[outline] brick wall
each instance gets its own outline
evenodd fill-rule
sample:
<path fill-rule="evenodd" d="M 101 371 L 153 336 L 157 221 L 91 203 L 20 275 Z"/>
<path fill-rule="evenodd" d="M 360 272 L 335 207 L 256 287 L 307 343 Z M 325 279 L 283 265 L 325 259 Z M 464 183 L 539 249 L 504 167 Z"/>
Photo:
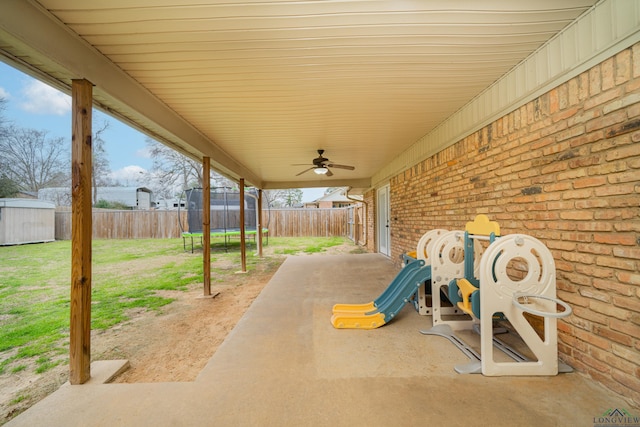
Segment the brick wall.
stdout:
<path fill-rule="evenodd" d="M 376 252 L 377 247 L 376 244 L 375 217 L 376 213 L 375 194 L 375 190 L 372 190 L 365 193 L 363 197 L 363 200 L 367 207 L 366 212 L 366 225 L 367 229 L 365 231 L 367 234 L 366 245 L 366 249 L 371 252 Z"/>
<path fill-rule="evenodd" d="M 396 261 L 401 252 L 413 250 L 420 236 L 431 228 L 460 229 L 477 214 L 483 213 L 500 223 L 503 234 L 520 232 L 537 237 L 552 250 L 556 263 L 558 296 L 572 305 L 575 314 L 559 324 L 561 358 L 581 372 L 593 378 L 608 388 L 640 403 L 640 59 L 640 44 L 620 53 L 514 111 L 430 158 L 391 179 L 391 225 L 392 259 Z"/>

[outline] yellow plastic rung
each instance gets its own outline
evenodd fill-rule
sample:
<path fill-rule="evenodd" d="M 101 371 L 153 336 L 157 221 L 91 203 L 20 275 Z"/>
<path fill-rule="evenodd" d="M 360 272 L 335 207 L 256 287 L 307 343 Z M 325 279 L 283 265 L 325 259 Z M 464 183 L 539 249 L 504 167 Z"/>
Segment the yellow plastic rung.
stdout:
<path fill-rule="evenodd" d="M 479 289 L 473 285 L 465 278 L 455 280 L 463 300 L 457 303 L 457 305 L 461 310 L 470 315 L 473 315 L 470 299 L 472 293 Z"/>
<path fill-rule="evenodd" d="M 488 236 L 492 233 L 496 236 L 500 236 L 500 228 L 498 223 L 494 221 L 490 221 L 488 217 L 483 214 L 478 214 L 472 222 L 467 222 L 465 229 L 469 234 L 477 235 Z"/>

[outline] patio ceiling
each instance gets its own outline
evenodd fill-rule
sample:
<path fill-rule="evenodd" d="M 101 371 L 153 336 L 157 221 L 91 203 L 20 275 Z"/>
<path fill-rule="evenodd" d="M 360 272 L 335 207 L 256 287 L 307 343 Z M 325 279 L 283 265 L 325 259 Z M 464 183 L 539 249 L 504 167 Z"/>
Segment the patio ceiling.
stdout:
<path fill-rule="evenodd" d="M 71 79 L 86 78 L 95 85 L 94 99 L 100 107 L 149 134 L 196 158 L 210 155 L 213 167 L 231 178 L 243 178 L 260 188 L 275 188 L 349 185 L 361 189 L 370 187 L 373 175 L 591 7 L 596 0 L 338 1 L 262 1 L 154 0 L 2 0 L 0 18 L 0 54 L 6 61 L 68 92 Z M 334 163 L 353 165 L 355 170 L 334 169 L 332 178 L 310 172 L 297 176 L 314 157 L 320 147 Z"/>

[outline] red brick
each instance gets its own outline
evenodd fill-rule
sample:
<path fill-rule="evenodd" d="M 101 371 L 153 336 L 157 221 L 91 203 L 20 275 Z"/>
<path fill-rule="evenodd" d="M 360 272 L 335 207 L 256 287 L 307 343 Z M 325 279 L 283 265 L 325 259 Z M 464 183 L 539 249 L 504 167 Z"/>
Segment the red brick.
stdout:
<path fill-rule="evenodd" d="M 626 283 L 633 285 L 640 285 L 640 273 L 622 272 L 617 272 L 616 275 L 617 279 L 621 282 Z"/>
<path fill-rule="evenodd" d="M 549 111 L 552 115 L 553 114 L 560 110 L 559 103 L 559 96 L 558 89 L 552 89 L 549 93 Z"/>
<path fill-rule="evenodd" d="M 585 353 L 575 353 L 575 357 L 586 365 L 600 372 L 609 373 L 611 369 L 609 365 L 601 362 Z"/>
<path fill-rule="evenodd" d="M 594 242 L 601 243 L 617 245 L 635 245 L 636 241 L 636 236 L 630 233 L 598 233 L 594 235 Z"/>
<path fill-rule="evenodd" d="M 612 374 L 613 378 L 624 386 L 632 389 L 636 392 L 640 393 L 640 381 L 638 378 L 628 375 L 623 374 L 625 373 L 619 373 L 614 371 Z M 635 397 L 636 403 L 637 401 L 637 397 Z"/>
<path fill-rule="evenodd" d="M 631 337 L 640 337 L 640 326 L 634 324 L 626 321 L 622 321 L 617 319 L 609 319 L 609 325 L 612 329 L 622 333 L 626 334 Z"/>
<path fill-rule="evenodd" d="M 589 300 L 585 298 L 578 294 L 566 292 L 558 290 L 557 294 L 560 299 L 572 305 L 573 306 L 577 306 L 588 307 Z"/>
<path fill-rule="evenodd" d="M 636 44 L 631 48 L 632 56 L 632 77 L 640 77 L 640 45 Z"/>
<path fill-rule="evenodd" d="M 636 368 L 634 364 L 630 363 L 629 362 L 606 351 L 594 347 L 589 348 L 589 353 L 595 358 L 607 364 L 613 368 L 626 373 L 631 374 L 635 373 Z"/>
<path fill-rule="evenodd" d="M 613 225 L 607 222 L 597 221 L 591 221 L 589 222 L 583 222 L 576 224 L 576 231 L 613 231 Z"/>
<path fill-rule="evenodd" d="M 614 90 L 610 90 L 599 95 L 591 98 L 586 101 L 583 106 L 584 110 L 589 110 L 593 108 L 608 102 L 612 100 L 620 97 L 622 93 L 622 89 L 616 89 Z"/>
<path fill-rule="evenodd" d="M 588 309 L 581 307 L 572 307 L 574 315 L 581 318 L 591 321 L 593 323 L 597 323 L 601 325 L 607 325 L 609 322 L 609 317 L 600 313 L 596 313 Z"/>
<path fill-rule="evenodd" d="M 569 191 L 565 191 L 563 194 L 563 199 L 567 200 L 574 199 L 586 199 L 592 197 L 594 190 L 590 189 L 581 189 L 579 190 Z"/>
<path fill-rule="evenodd" d="M 611 303 L 611 298 L 609 294 L 605 292 L 598 291 L 593 288 L 584 286 L 580 289 L 580 293 L 583 297 L 607 303 Z"/>
<path fill-rule="evenodd" d="M 613 184 L 630 182 L 636 185 L 640 180 L 640 171 L 633 170 L 635 171 L 627 171 L 619 173 L 609 175 L 607 178 L 609 183 Z"/>
<path fill-rule="evenodd" d="M 589 307 L 594 310 L 594 311 L 605 315 L 614 317 L 621 320 L 628 320 L 630 317 L 630 312 L 627 310 L 619 308 L 610 304 L 605 303 L 593 300 L 590 300 Z"/>
<path fill-rule="evenodd" d="M 611 342 L 608 340 L 598 336 L 586 331 L 579 329 L 575 329 L 575 335 L 577 338 L 582 340 L 589 344 L 590 344 L 602 349 L 607 350 L 611 349 Z"/>
<path fill-rule="evenodd" d="M 620 159 L 623 159 L 634 156 L 640 156 L 640 144 L 635 143 L 637 144 L 633 144 L 621 147 L 617 147 L 613 150 L 606 153 L 605 159 L 609 162 Z"/>
<path fill-rule="evenodd" d="M 624 172 L 628 170 L 628 166 L 624 160 L 619 161 L 604 162 L 587 168 L 587 174 L 590 176 L 601 175 L 605 175 L 618 172 Z"/>
<path fill-rule="evenodd" d="M 605 255 L 612 255 L 612 247 L 608 245 L 597 245 L 591 243 L 587 244 L 578 244 L 576 249 L 580 252 L 596 254 Z M 584 229 L 580 231 L 585 231 Z"/>
<path fill-rule="evenodd" d="M 640 259 L 640 248 L 628 247 L 614 247 L 613 250 L 613 255 L 617 257 L 635 259 Z"/>
<path fill-rule="evenodd" d="M 635 312 L 640 313 L 640 299 L 626 297 L 624 296 L 613 296 L 613 304 L 618 307 L 624 308 Z"/>
<path fill-rule="evenodd" d="M 594 192 L 595 196 L 599 197 L 603 197 L 617 195 L 626 195 L 635 193 L 635 183 L 627 183 L 629 184 L 617 185 L 609 185 L 599 188 L 595 189 Z"/>
<path fill-rule="evenodd" d="M 593 330 L 594 333 L 601 337 L 606 338 L 612 341 L 629 347 L 632 343 L 632 338 L 628 335 L 619 332 L 613 331 L 605 327 L 600 326 L 596 326 Z"/>
<path fill-rule="evenodd" d="M 576 233 L 569 232 L 565 233 L 561 233 L 563 234 L 561 235 L 563 240 L 579 242 L 592 242 L 592 234 L 588 233 Z"/>
<path fill-rule="evenodd" d="M 546 192 L 563 191 L 568 190 L 573 188 L 573 186 L 571 182 L 553 182 L 549 184 L 544 186 L 543 190 Z"/>
<path fill-rule="evenodd" d="M 576 179 L 573 183 L 574 188 L 578 189 L 583 188 L 600 186 L 607 183 L 607 177 L 601 176 L 597 176 L 593 177 L 587 177 L 580 179 Z"/>
<path fill-rule="evenodd" d="M 631 195 L 628 195 L 620 197 L 608 197 L 609 204 L 611 208 L 634 208 L 640 206 L 640 194 L 635 194 Z M 614 188 L 614 191 L 620 189 Z M 625 209 L 621 209 L 622 212 Z"/>
<path fill-rule="evenodd" d="M 633 295 L 633 287 L 631 286 L 620 283 L 618 281 L 599 279 L 594 279 L 593 284 L 594 288 L 608 291 L 612 291 L 618 294 L 623 295 L 628 297 Z"/>
<path fill-rule="evenodd" d="M 609 58 L 601 63 L 601 86 L 603 91 L 610 89 L 615 86 L 614 71 L 614 58 Z"/>
<path fill-rule="evenodd" d="M 620 258 L 601 256 L 596 259 L 596 263 L 598 266 L 609 267 L 619 270 L 637 271 L 636 262 L 632 260 L 628 260 Z"/>
<path fill-rule="evenodd" d="M 625 111 L 617 111 L 602 117 L 592 120 L 587 123 L 585 128 L 587 132 L 591 132 L 595 130 L 601 129 L 620 123 L 624 122 L 627 118 Z"/>
<path fill-rule="evenodd" d="M 589 76 L 589 92 L 592 97 L 600 93 L 601 91 L 601 78 L 600 65 L 594 67 L 588 72 Z"/>
<path fill-rule="evenodd" d="M 569 160 L 568 164 L 570 168 L 582 168 L 590 166 L 599 165 L 601 160 L 600 161 L 600 156 L 596 155 L 592 155 L 594 156 L 581 157 Z"/>
<path fill-rule="evenodd" d="M 630 49 L 625 49 L 615 56 L 615 70 L 614 81 L 616 85 L 620 85 L 628 81 L 631 77 L 632 72 L 631 53 Z"/>
<path fill-rule="evenodd" d="M 640 352 L 634 351 L 634 349 L 624 346 L 616 344 L 612 344 L 612 350 L 614 354 L 640 366 Z"/>
<path fill-rule="evenodd" d="M 560 213 L 560 218 L 564 220 L 586 221 L 593 220 L 594 216 L 593 212 L 588 211 L 584 210 L 580 210 L 578 211 L 565 211 Z"/>

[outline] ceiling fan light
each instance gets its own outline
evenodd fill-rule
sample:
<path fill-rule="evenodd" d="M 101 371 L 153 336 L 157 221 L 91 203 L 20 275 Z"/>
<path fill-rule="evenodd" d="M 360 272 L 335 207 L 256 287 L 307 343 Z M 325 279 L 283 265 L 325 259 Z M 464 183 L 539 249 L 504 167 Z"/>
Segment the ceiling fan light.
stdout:
<path fill-rule="evenodd" d="M 317 167 L 313 169 L 315 173 L 319 175 L 323 175 L 327 174 L 328 170 L 326 167 L 324 167 L 320 166 L 322 167 Z"/>

